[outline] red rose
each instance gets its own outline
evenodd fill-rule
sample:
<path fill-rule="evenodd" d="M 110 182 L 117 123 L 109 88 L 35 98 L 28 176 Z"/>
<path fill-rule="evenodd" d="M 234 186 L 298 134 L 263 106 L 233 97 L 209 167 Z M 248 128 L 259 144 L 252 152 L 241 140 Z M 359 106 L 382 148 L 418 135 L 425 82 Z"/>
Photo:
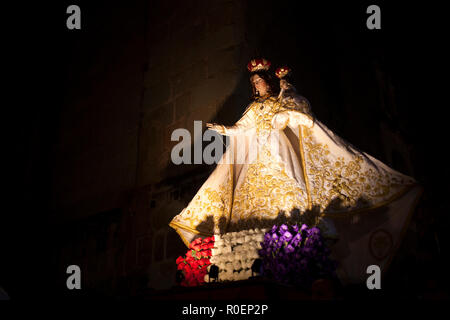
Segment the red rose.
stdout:
<path fill-rule="evenodd" d="M 205 269 L 200 269 L 199 272 L 196 273 L 196 277 L 200 283 L 204 283 L 204 278 L 207 273 L 206 269 L 204 268 Z"/>
<path fill-rule="evenodd" d="M 180 256 L 176 259 L 176 264 L 180 264 L 180 263 L 184 262 L 184 257 Z"/>
<path fill-rule="evenodd" d="M 191 266 L 189 264 L 185 264 L 182 269 L 183 271 L 184 269 L 185 275 L 189 274 L 192 270 Z"/>
<path fill-rule="evenodd" d="M 194 277 L 195 279 L 199 279 L 201 277 L 201 273 L 200 270 L 202 269 L 195 269 L 193 272 Z"/>
<path fill-rule="evenodd" d="M 186 281 L 187 286 L 195 286 L 197 281 L 193 272 L 188 273 L 190 274 L 186 274 L 185 279 L 185 283 Z"/>
<path fill-rule="evenodd" d="M 196 257 L 196 254 L 194 250 L 189 250 L 186 254 L 186 259 L 191 259 Z"/>
<path fill-rule="evenodd" d="M 208 242 L 210 243 L 205 243 L 201 245 L 201 249 L 204 250 L 210 249 L 214 247 L 214 243 L 212 242 Z"/>
<path fill-rule="evenodd" d="M 204 258 L 199 261 L 202 261 L 203 265 L 206 266 L 210 265 L 211 263 L 209 259 L 208 258 Z"/>
<path fill-rule="evenodd" d="M 198 269 L 199 265 L 199 260 L 196 260 L 194 261 L 190 264 L 192 269 L 194 270 Z"/>
<path fill-rule="evenodd" d="M 202 267 L 206 265 L 206 259 L 203 258 L 203 259 L 198 260 L 198 265 Z"/>
<path fill-rule="evenodd" d="M 192 247 L 193 250 L 198 251 L 202 249 L 202 245 L 200 244 L 193 244 Z"/>
<path fill-rule="evenodd" d="M 214 240 L 214 236 L 210 236 L 212 237 L 205 238 L 204 241 L 205 244 L 213 242 L 211 243 L 213 243 L 215 239 Z"/>

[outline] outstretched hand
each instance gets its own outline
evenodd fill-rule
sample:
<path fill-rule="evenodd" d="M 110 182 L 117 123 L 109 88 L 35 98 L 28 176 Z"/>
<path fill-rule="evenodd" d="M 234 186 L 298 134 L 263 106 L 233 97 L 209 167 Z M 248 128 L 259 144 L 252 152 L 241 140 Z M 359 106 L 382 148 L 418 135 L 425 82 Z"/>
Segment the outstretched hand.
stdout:
<path fill-rule="evenodd" d="M 214 123 L 206 123 L 206 127 L 207 126 L 209 130 L 212 130 L 217 132 L 221 134 L 223 134 L 225 132 L 224 127 L 225 126 Z"/>

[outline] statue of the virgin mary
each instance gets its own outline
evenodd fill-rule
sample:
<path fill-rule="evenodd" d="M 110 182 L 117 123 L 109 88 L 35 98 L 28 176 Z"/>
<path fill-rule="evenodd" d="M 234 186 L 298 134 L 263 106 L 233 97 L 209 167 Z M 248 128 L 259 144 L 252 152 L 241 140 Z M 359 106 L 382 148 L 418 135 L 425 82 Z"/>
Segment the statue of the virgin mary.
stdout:
<path fill-rule="evenodd" d="M 308 100 L 298 94 L 292 84 L 287 80 L 291 71 L 287 68 L 278 68 L 274 75 L 270 72 L 270 62 L 265 59 L 253 59 L 248 65 L 252 90 L 252 100 L 239 120 L 232 126 L 207 123 L 208 128 L 228 137 L 229 144 L 220 162 L 187 206 L 168 224 L 176 230 L 186 245 L 198 236 L 203 237 L 250 228 L 265 228 L 281 222 L 305 223 L 318 225 L 326 236 L 335 239 L 331 254 L 339 263 L 337 271 L 342 283 L 361 282 L 368 277 L 367 268 L 371 265 L 378 265 L 382 271 L 386 270 L 399 245 L 412 213 L 423 190 L 416 180 L 393 169 L 336 135 L 315 117 Z M 280 91 L 277 87 L 276 76 L 280 79 Z"/>

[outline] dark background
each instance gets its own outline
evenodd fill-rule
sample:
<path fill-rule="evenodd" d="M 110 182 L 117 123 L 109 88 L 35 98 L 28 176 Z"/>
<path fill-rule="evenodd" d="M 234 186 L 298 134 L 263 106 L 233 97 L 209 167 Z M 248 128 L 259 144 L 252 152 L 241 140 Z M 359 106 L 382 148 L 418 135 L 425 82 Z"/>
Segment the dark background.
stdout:
<path fill-rule="evenodd" d="M 177 235 L 165 226 L 191 198 L 213 167 L 204 165 L 175 166 L 164 160 L 171 147 L 167 134 L 174 128 L 192 125 L 192 119 L 230 124 L 238 120 L 248 101 L 250 91 L 245 66 L 249 59 L 260 56 L 269 58 L 275 66 L 286 64 L 292 67 L 297 88 L 311 103 L 317 117 L 339 135 L 399 171 L 414 177 L 424 186 L 425 191 L 397 260 L 393 263 L 389 283 L 393 291 L 407 298 L 442 297 L 448 290 L 448 278 L 443 258 L 448 252 L 448 187 L 449 171 L 447 161 L 447 81 L 443 8 L 433 3 L 416 5 L 406 2 L 347 3 L 262 1 L 174 2 L 137 1 L 132 3 L 111 3 L 106 1 L 66 3 L 28 6 L 7 9 L 6 26 L 5 67 L 7 82 L 3 110 L 5 149 L 5 207 L 1 214 L 2 240 L 0 284 L 14 299 L 83 296 L 138 296 L 148 289 L 156 290 L 160 284 L 152 284 L 152 274 L 170 264 L 184 249 Z M 65 266 L 78 263 L 86 271 L 81 294 L 65 290 Z M 82 30 L 66 30 L 66 9 L 69 4 L 79 4 L 82 12 Z M 366 9 L 372 3 L 381 7 L 382 30 L 369 30 L 365 27 Z M 228 38 L 226 32 L 232 27 L 234 33 Z M 196 87 L 182 87 L 187 83 L 196 83 Z M 225 90 L 232 80 L 235 86 Z"/>

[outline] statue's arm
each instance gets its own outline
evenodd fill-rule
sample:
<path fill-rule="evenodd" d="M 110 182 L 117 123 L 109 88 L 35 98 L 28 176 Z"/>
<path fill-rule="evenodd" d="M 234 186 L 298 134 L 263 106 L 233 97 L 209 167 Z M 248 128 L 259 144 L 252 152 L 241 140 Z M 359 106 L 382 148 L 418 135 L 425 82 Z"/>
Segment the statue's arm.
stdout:
<path fill-rule="evenodd" d="M 223 135 L 228 135 L 228 136 L 241 134 L 247 130 L 254 127 L 254 111 L 252 108 L 248 108 L 244 113 L 240 120 L 238 120 L 235 124 L 231 126 L 227 126 L 218 124 L 213 124 L 207 123 L 207 127 L 211 130 L 217 131 L 219 133 Z"/>

